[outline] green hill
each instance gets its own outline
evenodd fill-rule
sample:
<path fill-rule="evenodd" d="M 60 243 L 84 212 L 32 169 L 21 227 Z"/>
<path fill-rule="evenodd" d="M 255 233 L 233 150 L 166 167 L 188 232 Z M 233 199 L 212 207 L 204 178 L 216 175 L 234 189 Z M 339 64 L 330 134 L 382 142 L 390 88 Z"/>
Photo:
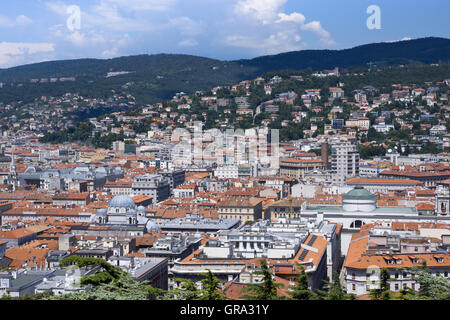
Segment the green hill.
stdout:
<path fill-rule="evenodd" d="M 370 61 L 380 65 L 385 65 L 406 64 L 416 62 L 428 64 L 450 60 L 450 40 L 442 38 L 423 38 L 416 40 L 369 44 L 343 50 L 311 50 L 297 51 L 268 56 L 259 57 L 251 60 L 240 60 L 238 62 L 246 66 L 254 66 L 268 71 L 272 71 L 286 69 L 304 69 L 311 68 L 312 70 L 329 69 L 336 67 L 343 68 L 358 66 L 366 66 Z"/>
<path fill-rule="evenodd" d="M 22 100 L 27 102 L 44 95 L 58 96 L 68 92 L 76 92 L 89 97 L 105 97 L 111 94 L 111 90 L 124 91 L 120 88 L 126 83 L 134 83 L 126 90 L 136 96 L 139 103 L 151 103 L 172 97 L 177 91 L 192 92 L 196 90 L 205 89 L 218 85 L 228 85 L 272 71 L 288 69 L 302 70 L 307 69 L 315 70 L 328 69 L 336 67 L 344 68 L 356 66 L 366 66 L 369 61 L 381 65 L 389 65 L 415 63 L 423 63 L 427 64 L 450 60 L 450 40 L 442 38 L 423 38 L 416 40 L 370 44 L 343 50 L 308 50 L 291 52 L 245 60 L 231 61 L 223 61 L 187 55 L 166 54 L 129 56 L 105 60 L 97 59 L 85 59 L 45 62 L 0 70 L 0 82 L 7 83 L 0 91 L 0 102 L 8 102 Z M 53 78 L 59 77 L 76 77 L 76 82 L 38 83 L 30 83 L 30 79 Z M 132 73 L 106 78 L 107 72 L 127 71 Z M 18 88 L 17 83 L 23 85 Z"/>

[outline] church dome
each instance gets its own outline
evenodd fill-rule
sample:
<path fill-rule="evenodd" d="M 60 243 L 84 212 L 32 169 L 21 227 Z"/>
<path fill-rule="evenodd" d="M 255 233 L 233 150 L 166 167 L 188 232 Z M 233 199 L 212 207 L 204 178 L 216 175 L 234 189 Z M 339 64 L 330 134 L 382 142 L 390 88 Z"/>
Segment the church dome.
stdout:
<path fill-rule="evenodd" d="M 159 232 L 160 229 L 158 225 L 152 221 L 150 219 L 146 224 L 146 228 L 147 232 Z"/>
<path fill-rule="evenodd" d="M 97 215 L 101 216 L 105 216 L 107 214 L 107 210 L 105 209 L 98 209 L 97 211 Z"/>
<path fill-rule="evenodd" d="M 343 197 L 343 210 L 353 212 L 357 211 L 370 212 L 375 210 L 377 206 L 377 197 L 367 190 L 361 187 L 356 187 L 347 193 Z"/>
<path fill-rule="evenodd" d="M 374 195 L 370 192 L 362 187 L 355 187 L 355 188 L 347 193 L 343 196 L 343 200 L 349 199 L 362 200 L 376 200 L 376 196 Z"/>
<path fill-rule="evenodd" d="M 126 214 L 129 216 L 135 216 L 136 214 L 136 210 L 133 209 L 129 209 Z"/>
<path fill-rule="evenodd" d="M 116 195 L 109 203 L 109 207 L 118 208 L 130 208 L 134 209 L 135 208 L 135 204 L 133 200 L 130 196 L 126 195 Z"/>

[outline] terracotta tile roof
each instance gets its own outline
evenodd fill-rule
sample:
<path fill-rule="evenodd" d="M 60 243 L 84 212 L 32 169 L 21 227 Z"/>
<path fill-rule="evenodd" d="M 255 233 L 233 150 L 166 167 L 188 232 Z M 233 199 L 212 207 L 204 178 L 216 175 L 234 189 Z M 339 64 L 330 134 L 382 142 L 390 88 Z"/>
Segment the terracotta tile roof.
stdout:
<path fill-rule="evenodd" d="M 450 231 L 450 224 L 435 223 L 419 222 L 394 222 L 396 221 L 392 222 L 392 230 L 395 230 L 400 231 L 402 230 L 407 231 L 407 230 L 416 231 L 420 229 L 418 228 L 424 228 L 445 229 L 449 229 Z"/>
<path fill-rule="evenodd" d="M 47 242 L 40 242 L 38 243 L 30 244 L 26 246 L 16 247 L 8 249 L 5 253 L 5 257 L 6 257 L 12 260 L 9 266 L 16 269 L 20 269 L 24 266 L 33 267 L 46 267 L 46 261 L 45 259 L 49 250 L 55 250 L 55 242 L 51 243 Z M 41 248 L 40 246 L 44 245 L 47 244 L 47 248 Z M 49 241 L 54 241 L 53 239 Z M 57 249 L 57 243 L 56 246 Z M 36 247 L 33 246 L 36 245 Z"/>
<path fill-rule="evenodd" d="M 180 185 L 177 187 L 173 189 L 194 189 L 198 186 L 195 184 L 183 184 L 185 185 Z"/>
<path fill-rule="evenodd" d="M 450 176 L 450 171 L 438 172 L 429 172 L 409 171 L 401 171 L 385 170 L 380 172 L 380 175 L 385 176 L 387 175 L 398 176 L 416 178 L 428 178 L 444 176 Z M 445 181 L 448 182 L 446 183 L 450 184 L 450 179 Z M 444 184 L 444 181 L 439 182 Z"/>
<path fill-rule="evenodd" d="M 36 233 L 27 228 L 20 228 L 18 229 L 17 229 L 9 231 L 0 231 L 0 239 L 17 239 L 29 236 Z"/>
<path fill-rule="evenodd" d="M 163 234 L 155 233 L 151 233 L 153 234 L 149 234 L 142 237 L 136 237 L 136 247 L 149 247 L 153 246 L 154 242 L 159 239 L 162 235 Z"/>
<path fill-rule="evenodd" d="M 239 283 L 232 281 L 228 281 L 230 282 L 225 283 L 223 291 L 222 291 L 226 296 L 228 300 L 243 300 L 242 296 L 249 294 L 242 291 L 246 286 L 246 284 Z M 274 281 L 278 284 L 282 284 L 282 286 L 277 288 L 277 295 L 281 297 L 289 297 L 288 293 L 290 285 L 290 281 L 280 277 L 274 275 Z"/>
<path fill-rule="evenodd" d="M 286 158 L 284 159 L 280 159 L 280 162 L 291 163 L 321 163 L 324 161 L 320 159 L 302 159 L 290 158 Z"/>
<path fill-rule="evenodd" d="M 419 210 L 430 210 L 434 211 L 435 209 L 435 204 L 422 202 L 422 203 L 417 204 L 416 207 Z"/>
<path fill-rule="evenodd" d="M 95 213 L 94 210 L 88 210 L 90 209 L 85 210 L 79 207 L 72 208 L 52 207 L 51 208 L 45 207 L 40 208 L 38 207 L 33 207 L 31 208 L 13 208 L 2 213 L 2 215 L 19 215 L 19 216 L 23 215 L 27 212 L 35 212 L 36 217 L 37 216 L 78 216 L 82 213 Z"/>
<path fill-rule="evenodd" d="M 87 200 L 89 197 L 89 193 L 64 193 L 62 194 L 61 194 L 53 196 L 53 200 Z"/>
<path fill-rule="evenodd" d="M 132 198 L 135 203 L 139 203 L 144 201 L 148 201 L 153 199 L 153 197 L 142 195 L 137 195 Z"/>
<path fill-rule="evenodd" d="M 262 202 L 262 200 L 257 198 L 241 199 L 239 199 L 227 198 L 218 203 L 219 207 L 231 206 L 234 207 L 247 207 L 245 206 L 251 207 L 255 206 Z"/>
<path fill-rule="evenodd" d="M 382 184 L 380 185 L 387 184 L 410 184 L 414 185 L 423 184 L 423 182 L 415 180 L 407 179 L 366 179 L 356 178 L 352 178 L 347 180 L 347 183 L 354 184 Z"/>
<path fill-rule="evenodd" d="M 353 234 L 344 264 L 345 268 L 366 269 L 372 266 L 377 266 L 380 268 L 401 268 L 419 266 L 422 264 L 421 259 L 425 259 L 428 267 L 437 267 L 450 266 L 450 259 L 447 253 L 426 253 L 404 254 L 398 254 L 394 256 L 402 260 L 402 264 L 389 264 L 388 260 L 394 259 L 393 255 L 385 254 L 385 255 L 368 254 L 367 252 L 369 237 L 368 238 L 369 229 L 374 225 L 366 225 L 366 230 L 356 234 Z M 438 262 L 438 258 L 443 258 L 443 263 Z M 415 262 L 415 258 L 419 258 L 419 260 Z"/>

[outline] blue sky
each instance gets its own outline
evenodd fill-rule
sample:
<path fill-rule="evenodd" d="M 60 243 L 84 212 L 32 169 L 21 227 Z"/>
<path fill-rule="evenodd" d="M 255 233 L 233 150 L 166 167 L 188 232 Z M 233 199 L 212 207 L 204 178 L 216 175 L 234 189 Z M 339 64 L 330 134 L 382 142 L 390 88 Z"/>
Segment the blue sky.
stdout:
<path fill-rule="evenodd" d="M 2 3 L 0 10 L 0 68 L 49 60 L 81 58 L 105 58 L 146 53 L 184 53 L 228 60 L 306 49 L 341 49 L 374 42 L 393 41 L 431 36 L 450 37 L 449 0 L 443 0 L 231 0 L 15 0 Z M 371 4 L 379 6 L 381 14 L 381 29 L 369 30 L 365 24 L 369 16 L 366 11 Z M 75 6 L 80 8 L 79 20 L 76 11 L 69 10 Z"/>

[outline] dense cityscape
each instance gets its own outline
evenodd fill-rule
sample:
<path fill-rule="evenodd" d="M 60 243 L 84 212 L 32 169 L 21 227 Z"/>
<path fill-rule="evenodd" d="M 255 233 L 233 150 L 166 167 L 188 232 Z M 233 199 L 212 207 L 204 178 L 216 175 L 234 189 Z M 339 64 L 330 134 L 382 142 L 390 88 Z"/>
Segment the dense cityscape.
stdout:
<path fill-rule="evenodd" d="M 173 0 L 80 0 L 73 4 L 67 0 L 17 1 L 3 4 L 0 16 L 0 285 L 1 315 L 11 306 L 15 315 L 37 311 L 33 304 L 48 314 L 62 316 L 73 310 L 78 316 L 93 315 L 86 302 L 106 318 L 106 312 L 141 311 L 169 318 L 281 317 L 283 313 L 304 314 L 309 306 L 321 317 L 355 313 L 354 307 L 401 301 L 395 311 L 401 316 L 424 303 L 445 304 L 450 298 L 450 73 L 449 4 L 433 0 L 413 2 L 378 0 L 378 4 L 359 2 L 272 0 L 183 1 Z M 384 305 L 373 311 L 388 313 Z M 62 305 L 62 313 L 52 308 Z"/>
<path fill-rule="evenodd" d="M 359 88 L 349 91 L 344 80 L 367 76 L 336 68 L 313 73 L 283 71 L 193 94 L 179 93 L 170 100 L 143 106 L 135 105 L 133 95 L 114 94 L 106 99 L 89 99 L 72 92 L 59 97 L 43 96 L 30 104 L 15 103 L 3 104 L 0 207 L 1 225 L 1 292 L 3 299 L 58 299 L 118 298 L 121 294 L 133 299 L 202 299 L 206 285 L 214 286 L 217 299 L 244 299 L 269 294 L 268 299 L 357 299 L 381 299 L 386 295 L 399 299 L 447 299 L 449 294 L 450 190 L 448 94 L 450 79 L 384 84 L 381 89 L 361 80 Z M 125 275 L 137 284 L 132 291 L 111 293 L 106 286 Z M 89 107 L 105 108 L 104 114 L 79 121 L 72 111 Z M 260 292 L 257 285 L 265 280 L 265 273 L 269 273 L 276 289 L 273 293 Z M 68 283 L 67 265 L 77 265 L 78 282 Z M 114 104 L 126 110 L 109 113 L 107 108 Z M 365 74 L 389 72 L 390 69 L 365 70 Z M 331 85 L 327 87 L 308 87 L 313 81 Z M 446 66 L 434 65 L 422 68 L 430 72 Z M 384 271 L 391 280 L 383 282 Z M 409 67 L 397 66 L 394 71 Z"/>

